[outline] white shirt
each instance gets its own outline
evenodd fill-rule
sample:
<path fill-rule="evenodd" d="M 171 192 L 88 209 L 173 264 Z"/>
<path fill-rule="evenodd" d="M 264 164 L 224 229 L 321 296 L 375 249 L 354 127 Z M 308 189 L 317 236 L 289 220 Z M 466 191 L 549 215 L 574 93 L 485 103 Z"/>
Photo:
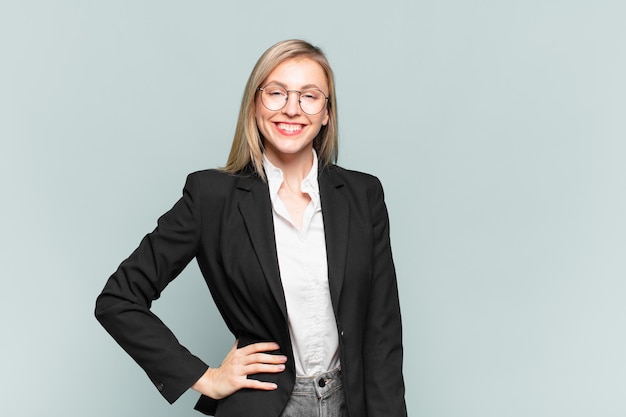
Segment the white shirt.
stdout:
<path fill-rule="evenodd" d="M 309 173 L 302 182 L 301 191 L 308 194 L 311 200 L 304 212 L 301 231 L 295 226 L 285 206 L 279 197 L 278 192 L 283 182 L 283 172 L 264 157 L 264 167 L 268 182 L 272 204 L 275 235 L 279 267 L 288 313 L 288 320 L 297 376 L 313 376 L 339 367 L 339 347 L 337 327 L 330 297 L 324 229 L 317 178 L 318 163 L 316 154 L 313 150 L 313 165 Z"/>

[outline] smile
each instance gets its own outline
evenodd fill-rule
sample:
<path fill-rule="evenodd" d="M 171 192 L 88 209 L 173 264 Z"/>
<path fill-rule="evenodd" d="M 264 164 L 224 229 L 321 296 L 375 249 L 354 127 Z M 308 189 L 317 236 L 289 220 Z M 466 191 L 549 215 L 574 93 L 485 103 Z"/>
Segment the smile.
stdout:
<path fill-rule="evenodd" d="M 281 130 L 285 131 L 289 133 L 293 133 L 302 130 L 303 126 L 299 124 L 298 124 L 276 123 L 277 128 Z"/>

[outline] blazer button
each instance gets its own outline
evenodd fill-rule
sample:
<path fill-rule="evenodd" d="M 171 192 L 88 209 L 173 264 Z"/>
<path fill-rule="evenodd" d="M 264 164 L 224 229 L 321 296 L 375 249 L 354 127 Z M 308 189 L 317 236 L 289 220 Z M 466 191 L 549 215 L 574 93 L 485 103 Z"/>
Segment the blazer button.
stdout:
<path fill-rule="evenodd" d="M 326 384 L 325 378 L 324 380 L 323 378 L 318 381 L 318 383 L 319 387 L 324 388 Z"/>
<path fill-rule="evenodd" d="M 162 383 L 158 383 L 157 386 L 158 391 L 163 391 L 164 387 L 164 384 Z"/>

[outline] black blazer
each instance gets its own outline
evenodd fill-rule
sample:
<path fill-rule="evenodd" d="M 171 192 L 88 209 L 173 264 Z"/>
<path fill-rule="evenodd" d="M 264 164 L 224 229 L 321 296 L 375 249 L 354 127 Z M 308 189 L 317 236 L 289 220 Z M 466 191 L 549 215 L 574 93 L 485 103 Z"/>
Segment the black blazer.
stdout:
<path fill-rule="evenodd" d="M 173 402 L 202 376 L 208 366 L 179 343 L 173 334 L 150 310 L 151 303 L 195 256 L 216 304 L 226 324 L 242 346 L 261 341 L 276 341 L 288 359 L 285 372 L 250 376 L 261 380 L 276 382 L 279 388 L 275 392 L 245 389 L 219 401 L 202 396 L 195 407 L 203 413 L 229 417 L 279 417 L 289 398 L 295 381 L 295 369 L 287 322 L 287 311 L 279 272 L 268 186 L 249 168 L 236 176 L 216 170 L 201 171 L 189 175 L 181 199 L 159 219 L 157 228 L 143 239 L 139 246 L 108 280 L 96 303 L 96 316 L 103 326 L 146 372 L 159 391 L 169 402 Z M 329 165 L 318 174 L 327 250 L 330 292 L 340 338 L 342 375 L 348 412 L 351 417 L 400 417 L 406 415 L 402 369 L 401 321 L 395 273 L 389 239 L 388 217 L 380 183 L 375 177 Z"/>

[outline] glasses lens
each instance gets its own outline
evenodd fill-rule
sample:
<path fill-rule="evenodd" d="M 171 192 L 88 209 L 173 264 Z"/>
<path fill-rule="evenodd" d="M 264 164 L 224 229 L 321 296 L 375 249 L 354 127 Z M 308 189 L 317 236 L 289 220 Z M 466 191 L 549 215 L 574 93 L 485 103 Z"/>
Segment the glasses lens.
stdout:
<path fill-rule="evenodd" d="M 301 92 L 300 97 L 300 105 L 302 109 L 305 113 L 313 115 L 321 112 L 326 102 L 326 97 L 322 91 L 318 89 L 309 89 Z"/>
<path fill-rule="evenodd" d="M 285 104 L 287 100 L 288 96 L 287 91 L 283 88 L 279 86 L 273 85 L 269 85 L 262 88 L 261 94 L 261 98 L 263 103 L 265 107 L 272 111 L 276 111 L 281 109 Z"/>
<path fill-rule="evenodd" d="M 317 114 L 322 111 L 326 103 L 326 96 L 320 89 L 308 89 L 301 92 L 289 90 L 290 92 L 299 93 L 299 100 L 302 111 L 311 115 Z M 289 97 L 289 92 L 280 86 L 270 84 L 260 89 L 261 91 L 261 99 L 264 106 L 271 111 L 278 111 L 284 107 Z"/>

